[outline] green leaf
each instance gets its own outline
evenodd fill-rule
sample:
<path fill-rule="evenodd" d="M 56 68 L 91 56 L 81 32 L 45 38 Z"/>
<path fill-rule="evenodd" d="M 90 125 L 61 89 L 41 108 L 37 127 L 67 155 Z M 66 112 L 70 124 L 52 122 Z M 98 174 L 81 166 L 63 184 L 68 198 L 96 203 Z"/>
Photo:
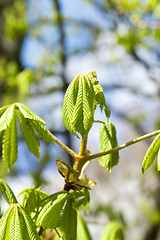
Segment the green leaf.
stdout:
<path fill-rule="evenodd" d="M 18 202 L 14 194 L 8 184 L 2 179 L 0 179 L 0 191 L 2 192 L 3 196 L 8 204 L 11 204 L 18 203 Z"/>
<path fill-rule="evenodd" d="M 65 236 L 65 240 L 76 240 L 77 238 L 77 212 L 73 207 L 74 203 L 74 199 L 69 197 L 65 206 L 62 216 L 60 220 L 60 224 L 62 231 L 63 232 Z"/>
<path fill-rule="evenodd" d="M 28 189 L 24 189 L 19 195 L 23 195 L 22 199 L 22 203 L 21 204 L 25 210 L 29 214 L 31 218 L 34 222 L 36 221 L 40 211 L 42 208 L 42 200 L 46 199 L 48 196 L 47 194 L 42 191 L 41 191 L 38 189 L 30 188 L 26 188 Z"/>
<path fill-rule="evenodd" d="M 92 240 L 91 236 L 87 227 L 87 224 L 86 223 L 80 214 L 78 210 L 77 215 L 77 240 L 83 240 L 81 239 L 86 240 Z"/>
<path fill-rule="evenodd" d="M 42 226 L 44 230 L 49 229 L 53 229 L 58 226 L 58 223 L 60 216 L 61 211 L 63 206 L 65 202 L 67 197 L 67 193 L 62 193 L 64 194 L 59 195 L 57 198 L 50 207 L 49 207 L 45 213 L 42 217 L 40 222 L 40 226 Z"/>
<path fill-rule="evenodd" d="M 3 216 L 0 221 L 0 240 L 11 240 L 15 239 L 18 240 L 40 240 L 40 238 L 36 230 L 36 227 L 28 215 L 24 210 L 19 204 L 12 204 Z"/>
<path fill-rule="evenodd" d="M 12 122 L 11 122 L 9 127 L 5 129 L 3 139 L 2 150 L 3 156 L 2 154 L 3 160 L 6 166 L 10 169 L 12 165 L 16 162 L 17 158 L 17 151 L 18 153 L 17 146 L 17 130 L 16 119 L 16 115 L 14 111 Z"/>
<path fill-rule="evenodd" d="M 105 96 L 104 98 L 103 88 L 99 85 L 94 85 L 95 97 L 96 105 L 97 103 L 100 108 L 102 113 L 103 108 L 104 109 L 106 117 L 109 118 L 111 114 L 111 113 L 106 103 Z"/>
<path fill-rule="evenodd" d="M 116 130 L 113 124 L 108 120 L 105 124 L 101 124 L 100 129 L 100 152 L 108 151 L 109 150 L 113 148 L 117 147 L 117 145 Z M 119 155 L 118 151 L 101 157 L 99 157 L 99 163 L 109 171 L 113 168 L 113 166 L 117 165 L 119 160 Z"/>
<path fill-rule="evenodd" d="M 36 227 L 29 216 L 21 206 L 20 208 L 20 212 L 22 215 L 24 219 L 25 224 L 24 228 L 25 227 L 27 231 L 22 231 L 23 235 L 24 233 L 23 239 L 26 240 L 40 240 L 40 238 L 36 230 Z M 26 238 L 26 234 L 25 236 L 24 232 L 27 232 L 28 238 Z"/>
<path fill-rule="evenodd" d="M 0 109 L 0 116 L 3 114 L 10 105 L 6 105 L 8 106 L 5 106 L 1 108 Z"/>
<path fill-rule="evenodd" d="M 75 130 L 81 134 L 83 136 L 87 133 L 88 133 L 93 123 L 94 119 L 94 101 L 95 99 L 93 86 L 89 79 L 84 75 L 81 75 L 79 79 L 79 81 L 77 97 L 71 122 Z"/>
<path fill-rule="evenodd" d="M 29 120 L 25 118 L 24 117 L 21 113 L 20 111 L 17 111 L 18 118 L 20 123 L 21 130 L 22 132 L 27 145 L 30 152 L 34 154 L 39 160 L 40 158 L 40 146 L 39 141 L 31 124 Z"/>
<path fill-rule="evenodd" d="M 117 222 L 110 222 L 112 223 L 108 224 L 102 233 L 101 238 L 100 236 L 100 240 L 124 240 L 124 238 L 123 233 L 121 228 Z"/>
<path fill-rule="evenodd" d="M 63 107 L 63 111 L 62 116 L 63 114 L 63 120 L 66 127 L 69 132 L 76 136 L 77 136 L 76 131 L 74 127 L 71 122 L 72 121 L 72 117 L 76 100 L 76 93 L 77 95 L 76 86 L 77 82 L 80 75 L 78 75 L 70 84 L 67 89 L 64 98 Z"/>
<path fill-rule="evenodd" d="M 20 112 L 23 114 L 24 118 L 26 118 L 34 120 L 40 122 L 42 124 L 46 124 L 46 122 L 37 115 L 34 113 L 27 107 L 25 105 L 21 103 L 16 103 L 16 105 Z"/>
<path fill-rule="evenodd" d="M 157 157 L 157 170 L 160 171 L 160 149 L 159 149 Z"/>
<path fill-rule="evenodd" d="M 143 174 L 145 170 L 150 167 L 154 160 L 157 154 L 157 153 L 160 148 L 160 134 L 158 134 L 151 144 L 147 151 L 143 161 L 142 168 L 142 172 Z"/>
<path fill-rule="evenodd" d="M 11 207 L 9 207 L 0 220 L 0 240 L 5 240 L 5 238 L 6 240 L 5 235 L 7 232 L 6 230 L 8 221 L 9 219 L 10 212 L 12 211 Z"/>
<path fill-rule="evenodd" d="M 9 235 L 9 239 L 20 239 L 24 238 L 22 236 L 23 233 L 21 232 L 20 223 L 21 225 L 20 220 L 17 207 L 14 207 L 12 210 L 11 220 L 10 224 L 10 228 L 8 230 Z"/>
<path fill-rule="evenodd" d="M 90 194 L 88 189 L 86 188 L 87 189 L 83 189 L 77 192 L 72 193 L 72 194 L 70 193 L 75 200 L 73 204 L 73 205 L 75 209 L 79 209 L 79 207 L 83 205 L 84 206 L 90 202 Z"/>
<path fill-rule="evenodd" d="M 73 135 L 77 136 L 75 132 L 79 132 L 83 137 L 89 131 L 92 125 L 94 120 L 95 100 L 95 96 L 93 86 L 90 80 L 87 76 L 88 75 L 80 74 L 72 81 L 67 90 L 64 98 L 63 109 L 63 120 L 66 127 Z"/>
<path fill-rule="evenodd" d="M 3 114 L 0 119 L 0 132 L 7 128 L 8 128 L 12 121 L 14 113 L 15 105 L 13 104 L 9 106 Z"/>
<path fill-rule="evenodd" d="M 36 220 L 36 224 L 37 226 L 41 226 L 41 221 L 47 210 L 49 209 L 53 202 L 54 201 L 57 199 L 58 195 L 61 195 L 63 193 L 67 193 L 62 191 L 60 192 L 55 193 L 51 195 L 50 195 L 47 197 L 43 199 L 42 200 L 40 203 L 40 207 L 41 207 L 40 211 Z"/>
<path fill-rule="evenodd" d="M 44 126 L 44 125 L 34 120 L 32 122 L 33 129 L 34 128 L 41 138 L 46 142 L 53 143 L 54 146 L 54 144 L 53 140 L 47 130 Z"/>

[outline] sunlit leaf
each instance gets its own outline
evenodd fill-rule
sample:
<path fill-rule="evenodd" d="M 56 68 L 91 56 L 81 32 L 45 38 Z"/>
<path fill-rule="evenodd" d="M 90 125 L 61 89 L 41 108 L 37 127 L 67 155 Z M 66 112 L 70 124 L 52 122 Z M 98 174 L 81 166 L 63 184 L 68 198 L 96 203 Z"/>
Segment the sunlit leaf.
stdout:
<path fill-rule="evenodd" d="M 46 211 L 42 217 L 40 223 L 39 223 L 43 228 L 43 229 L 47 230 L 45 229 L 53 229 L 58 226 L 58 224 L 60 217 L 60 213 L 64 204 L 65 200 L 66 202 L 67 193 L 62 193 L 64 194 L 59 195 L 55 201 L 53 203 Z"/>
<path fill-rule="evenodd" d="M 22 115 L 21 112 L 17 111 L 17 114 L 19 119 L 21 130 L 23 134 L 24 138 L 30 152 L 34 154 L 39 160 L 40 158 L 40 146 L 39 141 L 31 124 L 29 120 Z"/>
<path fill-rule="evenodd" d="M 34 120 L 39 122 L 43 124 L 46 124 L 44 120 L 42 119 L 37 115 L 31 111 L 28 107 L 21 103 L 16 103 L 17 106 L 21 113 L 23 114 L 24 118 L 26 118 Z"/>
<path fill-rule="evenodd" d="M 95 96 L 93 86 L 90 80 L 87 76 L 88 75 L 80 74 L 72 81 L 67 90 L 64 98 L 63 109 L 63 120 L 66 127 L 73 135 L 77 136 L 75 132 L 78 132 L 83 136 L 88 133 L 92 125 L 94 120 L 95 100 Z"/>
<path fill-rule="evenodd" d="M 94 85 L 95 97 L 96 105 L 97 103 L 100 108 L 102 112 L 103 108 L 104 109 L 106 117 L 109 118 L 111 114 L 111 113 L 106 103 L 105 96 L 104 98 L 103 88 L 99 85 Z"/>
<path fill-rule="evenodd" d="M 16 116 L 14 111 L 12 121 L 8 127 L 8 128 L 5 129 L 3 139 L 2 150 L 2 154 L 3 160 L 6 166 L 10 169 L 12 165 L 16 162 L 17 158 L 17 151 L 18 153 L 17 144 L 17 133 Z"/>
<path fill-rule="evenodd" d="M 13 104 L 9 106 L 3 114 L 0 119 L 0 131 L 1 131 L 7 128 L 11 123 L 13 118 L 15 106 L 14 104 Z"/>
<path fill-rule="evenodd" d="M 12 204 L 8 209 L 1 219 L 0 222 L 0 240 L 14 240 L 12 239 L 19 240 L 40 240 L 40 238 L 36 230 L 36 227 L 32 221 L 29 216 L 19 204 Z"/>
<path fill-rule="evenodd" d="M 11 204 L 18 203 L 18 202 L 13 192 L 7 183 L 2 179 L 0 179 L 0 190 L 4 198 L 8 204 Z"/>
<path fill-rule="evenodd" d="M 62 216 L 60 220 L 60 224 L 63 234 L 64 232 L 65 238 L 67 240 L 76 240 L 77 238 L 77 211 L 73 208 L 74 200 L 74 199 L 69 197 L 65 206 Z"/>
<path fill-rule="evenodd" d="M 100 152 L 108 151 L 109 150 L 113 148 L 117 147 L 117 143 L 116 130 L 113 124 L 108 120 L 105 124 L 101 124 L 100 131 Z M 118 151 L 101 157 L 99 157 L 99 163 L 109 171 L 111 171 L 111 170 L 114 166 L 118 164 L 119 159 L 119 155 Z"/>
<path fill-rule="evenodd" d="M 160 134 L 158 134 L 151 144 L 147 151 L 143 161 L 142 168 L 142 172 L 143 174 L 145 170 L 150 167 L 154 160 L 157 154 L 157 153 L 160 148 Z"/>

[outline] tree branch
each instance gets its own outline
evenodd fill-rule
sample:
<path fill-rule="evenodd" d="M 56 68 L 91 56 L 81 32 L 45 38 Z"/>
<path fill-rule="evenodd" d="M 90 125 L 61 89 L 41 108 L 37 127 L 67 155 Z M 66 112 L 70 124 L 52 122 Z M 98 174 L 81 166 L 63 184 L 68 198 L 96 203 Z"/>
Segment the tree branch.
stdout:
<path fill-rule="evenodd" d="M 99 153 L 90 155 L 88 156 L 80 156 L 79 159 L 85 161 L 91 160 L 99 157 L 104 156 L 109 154 L 120 150 L 134 144 L 146 139 L 154 136 L 159 134 L 160 132 L 160 130 L 158 130 L 153 132 L 152 132 L 148 134 L 142 136 L 134 139 L 130 141 L 119 146 L 104 152 Z"/>
<path fill-rule="evenodd" d="M 78 155 L 71 149 L 62 142 L 57 138 L 48 130 L 47 130 L 49 134 L 53 140 L 55 142 L 65 150 L 68 154 L 74 158 L 74 159 L 78 157 Z"/>

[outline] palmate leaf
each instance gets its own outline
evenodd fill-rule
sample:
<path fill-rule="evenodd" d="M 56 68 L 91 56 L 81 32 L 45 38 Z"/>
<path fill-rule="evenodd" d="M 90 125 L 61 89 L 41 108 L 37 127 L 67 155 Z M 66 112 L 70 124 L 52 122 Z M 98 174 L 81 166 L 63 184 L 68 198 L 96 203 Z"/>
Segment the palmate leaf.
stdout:
<path fill-rule="evenodd" d="M 40 238 L 36 230 L 36 227 L 32 221 L 29 216 L 20 205 L 21 204 L 12 204 L 3 216 L 0 221 L 0 240 L 14 240 L 12 239 L 21 240 L 40 240 Z"/>
<path fill-rule="evenodd" d="M 40 146 L 38 138 L 36 135 L 34 130 L 29 120 L 25 118 L 24 117 L 20 111 L 17 111 L 18 118 L 20 123 L 21 130 L 23 134 L 23 136 L 25 140 L 29 150 L 31 152 L 39 159 L 40 159 Z"/>
<path fill-rule="evenodd" d="M 2 179 L 0 179 L 0 190 L 4 198 L 8 204 L 11 204 L 18 203 L 18 202 L 13 192 L 7 183 Z"/>
<path fill-rule="evenodd" d="M 66 127 L 73 135 L 77 136 L 75 132 L 79 132 L 83 137 L 89 131 L 92 125 L 94 120 L 95 100 L 95 96 L 93 86 L 90 80 L 87 76 L 88 75 L 80 74 L 72 81 L 67 90 L 64 98 L 63 109 L 63 120 Z"/>
<path fill-rule="evenodd" d="M 9 106 L 8 105 L 8 109 L 7 107 L 0 119 L 0 132 L 7 128 L 11 123 L 13 118 L 15 107 L 15 105 L 13 104 Z"/>
<path fill-rule="evenodd" d="M 35 132 L 35 130 L 44 141 L 49 142 L 54 144 L 52 139 L 47 129 L 44 127 L 45 121 L 35 114 L 27 107 L 23 104 L 19 103 L 15 103 L 10 105 L 0 108 L 0 136 L 2 132 L 4 132 L 3 139 L 2 149 L 3 155 L 3 160 L 8 169 L 14 164 L 17 159 L 17 132 L 16 117 L 16 113 L 17 113 L 23 135 L 29 150 L 32 153 L 39 159 L 40 157 L 40 146 L 38 138 Z"/>
<path fill-rule="evenodd" d="M 49 229 L 53 229 L 58 226 L 58 223 L 60 218 L 60 214 L 63 206 L 65 202 L 67 197 L 67 193 L 65 193 L 58 195 L 57 199 L 53 202 L 53 203 L 46 211 L 42 217 L 39 223 L 40 225 L 41 226 L 42 226 L 44 230 Z"/>
<path fill-rule="evenodd" d="M 18 153 L 17 146 L 17 130 L 16 119 L 16 115 L 14 111 L 13 114 L 13 118 L 9 126 L 4 131 L 3 141 L 2 148 L 2 157 L 5 164 L 8 168 L 9 169 L 14 164 L 17 159 L 17 151 Z"/>
<path fill-rule="evenodd" d="M 108 224 L 102 233 L 101 238 L 100 236 L 100 240 L 124 240 L 123 232 L 121 228 L 117 222 L 110 222 L 112 223 Z"/>
<path fill-rule="evenodd" d="M 107 151 L 113 148 L 117 147 L 116 129 L 115 128 L 113 124 L 108 120 L 105 124 L 101 124 L 100 129 L 100 152 L 102 152 Z M 99 157 L 99 163 L 109 171 L 113 168 L 113 166 L 117 165 L 119 160 L 119 155 L 118 151 L 101 157 Z"/>
<path fill-rule="evenodd" d="M 61 229 L 63 233 L 65 236 L 65 240 L 76 240 L 77 238 L 77 212 L 74 208 L 73 206 L 74 204 L 74 199 L 70 197 L 67 200 L 67 202 L 63 211 L 62 218 L 61 216 L 60 223 Z"/>
<path fill-rule="evenodd" d="M 147 151 L 143 161 L 142 168 L 142 172 L 143 174 L 145 170 L 150 167 L 154 160 L 157 154 L 159 149 L 160 149 L 160 134 L 158 134 L 151 144 Z"/>

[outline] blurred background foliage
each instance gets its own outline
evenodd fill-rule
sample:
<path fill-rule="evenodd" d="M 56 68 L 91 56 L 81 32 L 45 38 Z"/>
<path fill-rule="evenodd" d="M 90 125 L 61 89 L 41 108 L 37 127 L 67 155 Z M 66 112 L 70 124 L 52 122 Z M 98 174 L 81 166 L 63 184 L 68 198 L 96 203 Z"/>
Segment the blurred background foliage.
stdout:
<path fill-rule="evenodd" d="M 36 0 L 0 0 L 0 107 L 18 101 L 25 102 L 29 107 L 46 120 L 48 129 L 60 138 L 70 147 L 77 149 L 75 141 L 65 129 L 63 124 L 61 115 L 63 96 L 70 81 L 78 74 L 82 72 L 88 73 L 92 70 L 96 71 L 100 82 L 104 88 L 108 104 L 113 116 L 113 120 L 118 126 L 120 142 L 143 134 L 158 129 L 160 125 L 160 76 L 160 4 L 158 0 L 79 0 L 75 1 L 53 0 L 40 1 Z M 160 236 L 160 175 L 154 169 L 142 180 L 138 174 L 140 188 L 145 197 L 140 205 L 140 211 L 144 221 L 141 237 L 134 237 L 130 234 L 128 239 L 158 240 Z M 24 148 L 21 136 L 19 136 L 20 145 L 19 150 L 19 160 L 8 176 L 30 174 L 35 186 L 46 185 L 46 179 L 45 171 L 53 165 L 54 168 L 56 159 L 65 159 L 71 163 L 73 162 L 57 146 L 56 151 L 51 149 L 50 145 L 41 143 L 42 148 L 41 161 L 39 162 L 32 156 L 28 155 L 27 149 Z M 112 201 L 96 206 L 90 212 L 91 217 L 105 213 L 110 221 L 119 219 L 120 224 L 125 226 L 126 231 L 132 231 L 133 226 L 138 225 L 138 221 L 131 227 L 126 224 L 125 213 L 113 210 L 115 207 Z M 133 161 L 136 156 L 142 161 L 138 155 L 141 150 L 143 155 L 150 142 L 148 139 L 145 144 L 140 146 L 134 156 L 130 157 Z M 126 176 L 124 164 L 130 166 L 130 174 L 134 179 L 134 173 L 133 163 L 125 162 L 118 169 Z M 4 177 L 8 173 L 1 159 L 0 164 L 0 176 Z M 151 177 L 153 186 L 144 183 Z M 134 154 L 132 150 L 127 156 L 122 155 L 122 159 Z M 140 164 L 137 160 L 134 164 L 138 164 L 138 170 L 140 173 Z M 127 177 L 122 184 L 128 181 Z"/>

